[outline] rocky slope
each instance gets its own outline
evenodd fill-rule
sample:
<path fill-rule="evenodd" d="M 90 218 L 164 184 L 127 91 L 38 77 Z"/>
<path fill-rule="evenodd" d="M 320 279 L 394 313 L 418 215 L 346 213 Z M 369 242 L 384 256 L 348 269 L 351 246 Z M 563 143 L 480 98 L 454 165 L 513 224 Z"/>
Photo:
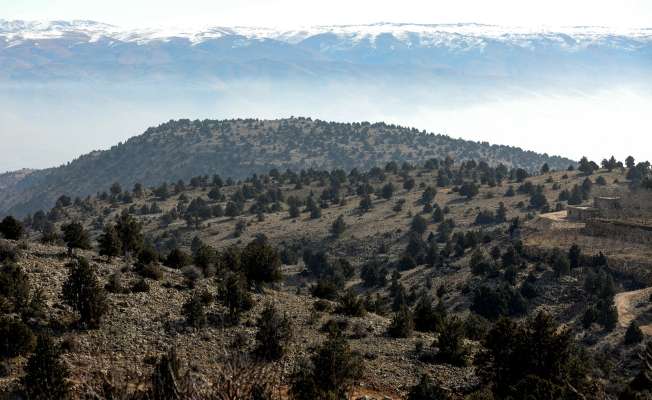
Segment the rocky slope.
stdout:
<path fill-rule="evenodd" d="M 210 380 L 224 366 L 226 349 L 251 352 L 256 334 L 255 322 L 263 306 L 270 302 L 291 317 L 294 335 L 286 357 L 270 366 L 285 381 L 299 359 L 325 340 L 324 324 L 331 319 L 341 322 L 349 345 L 364 356 L 364 373 L 354 392 L 373 398 L 402 398 L 423 372 L 430 375 L 439 384 L 453 391 L 460 398 L 478 386 L 480 378 L 472 364 L 460 368 L 439 361 L 425 361 L 420 352 L 436 343 L 434 334 L 416 331 L 410 338 L 394 339 L 386 333 L 393 316 L 389 310 L 394 285 L 403 285 L 408 300 L 418 293 L 427 293 L 452 315 L 468 320 L 479 286 L 500 287 L 506 284 L 509 267 L 492 273 L 479 273 L 470 266 L 476 249 L 488 256 L 495 248 L 501 251 L 494 261 L 498 269 L 511 245 L 508 223 L 478 224 L 479 212 L 496 209 L 504 202 L 509 220 L 518 216 L 524 222 L 518 234 L 526 247 L 544 247 L 566 250 L 571 243 L 578 243 L 587 256 L 600 250 L 614 261 L 622 252 L 632 256 L 631 248 L 619 241 L 606 247 L 595 238 L 573 231 L 573 238 L 562 235 L 560 229 L 541 227 L 535 210 L 527 206 L 532 196 L 519 189 L 520 183 L 507 179 L 495 186 L 482 184 L 473 199 L 464 198 L 454 186 L 439 187 L 433 201 L 446 210 L 446 217 L 455 221 L 455 233 L 479 232 L 487 236 L 459 255 L 443 255 L 447 245 L 437 244 L 445 260 L 442 265 L 401 267 L 397 263 L 410 246 L 409 229 L 415 215 L 422 215 L 427 221 L 423 238 L 439 235 L 441 226 L 423 208 L 424 189 L 437 181 L 438 169 L 419 167 L 393 172 L 391 168 L 376 171 L 366 181 L 376 194 L 388 182 L 396 187 L 390 200 L 373 193 L 371 209 L 361 213 L 353 179 L 342 181 L 339 201 L 324 201 L 319 219 L 305 211 L 289 218 L 288 199 L 329 192 L 317 173 L 301 184 L 266 176 L 245 183 L 220 186 L 224 199 L 212 200 L 210 184 L 186 185 L 163 199 L 149 190 L 129 200 L 99 196 L 60 208 L 46 217 L 55 223 L 55 232 L 70 221 L 80 221 L 89 231 L 94 243 L 103 226 L 127 211 L 142 225 L 145 238 L 165 256 L 171 244 L 190 253 L 195 237 L 224 255 L 230 246 L 239 246 L 264 237 L 278 250 L 300 251 L 312 247 L 325 250 L 331 259 L 344 259 L 353 266 L 353 275 L 342 284 L 366 299 L 384 297 L 386 310 L 370 311 L 362 317 L 349 317 L 333 312 L 338 302 L 326 300 L 327 310 L 318 310 L 316 297 L 309 294 L 316 279 L 306 272 L 301 256 L 282 267 L 283 280 L 254 295 L 256 306 L 245 314 L 238 326 L 223 326 L 219 317 L 225 310 L 217 299 L 206 308 L 210 323 L 197 331 L 185 324 L 182 306 L 194 292 L 205 290 L 215 295 L 224 270 L 212 275 L 197 273 L 193 285 L 188 285 L 193 266 L 179 270 L 162 266 L 159 280 L 148 279 L 149 292 L 109 292 L 109 310 L 100 329 L 85 331 L 74 330 L 75 317 L 60 299 L 61 287 L 67 275 L 66 247 L 40 244 L 41 233 L 27 229 L 27 236 L 20 242 L 0 240 L 0 245 L 16 250 L 18 264 L 27 272 L 32 289 L 42 289 L 49 323 L 59 329 L 57 340 L 65 346 L 64 360 L 71 369 L 75 391 L 82 391 L 86 382 L 99 382 L 107 370 L 133 385 L 152 371 L 151 359 L 174 346 L 197 375 Z M 526 281 L 535 294 L 527 299 L 527 313 L 513 317 L 522 320 L 542 309 L 552 314 L 558 322 L 571 329 L 574 337 L 591 355 L 604 355 L 614 366 L 611 377 L 606 369 L 603 376 L 598 363 L 593 373 L 602 380 L 597 389 L 621 390 L 615 385 L 630 380 L 639 365 L 632 362 L 640 346 L 622 346 L 627 327 L 623 318 L 646 323 L 647 296 L 638 302 L 646 307 L 623 307 L 619 300 L 638 284 L 623 275 L 614 275 L 614 291 L 622 295 L 614 297 L 622 323 L 608 332 L 596 324 L 583 328 L 581 318 L 591 299 L 586 294 L 585 280 L 593 272 L 591 267 L 576 268 L 566 276 L 557 276 L 552 262 L 525 252 L 510 284 L 522 291 Z M 252 211 L 260 196 L 245 200 L 243 213 L 234 218 L 226 216 L 208 216 L 197 226 L 182 218 L 192 202 L 200 198 L 212 206 L 227 208 L 228 200 L 246 186 L 263 194 L 278 189 L 284 196 L 278 207 L 256 214 Z M 141 279 L 133 260 L 116 257 L 110 262 L 93 250 L 77 252 L 90 260 L 103 286 L 118 277 L 122 287 L 128 288 Z M 561 171 L 528 177 L 526 181 L 542 189 L 548 203 L 555 208 L 561 193 L 583 183 L 586 177 L 574 171 Z M 609 191 L 628 191 L 624 171 L 600 171 L 590 178 L 606 182 L 591 189 L 594 196 Z M 379 260 L 388 267 L 386 285 L 371 287 L 364 285 L 363 268 L 371 260 Z M 0 389 L 16 387 L 26 359 L 19 356 L 7 363 L 8 375 L 0 380 Z M 331 225 L 341 215 L 347 228 L 338 238 L 331 234 Z M 483 343 L 470 337 L 464 341 L 474 356 Z M 413 189 L 403 189 L 406 178 L 415 179 Z M 159 211 L 139 211 L 155 203 Z M 518 189 L 513 195 L 505 195 L 511 185 Z M 234 233 L 242 221 L 245 227 L 240 235 Z M 467 167 L 467 175 L 473 176 L 473 167 Z M 166 222 L 166 215 L 179 214 Z"/>

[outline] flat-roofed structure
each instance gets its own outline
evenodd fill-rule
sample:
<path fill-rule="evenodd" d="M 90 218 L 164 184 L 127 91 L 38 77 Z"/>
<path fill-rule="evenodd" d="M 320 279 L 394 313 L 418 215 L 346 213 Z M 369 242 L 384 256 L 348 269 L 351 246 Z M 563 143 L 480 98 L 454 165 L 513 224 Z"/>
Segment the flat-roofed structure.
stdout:
<path fill-rule="evenodd" d="M 594 197 L 594 207 L 602 211 L 607 211 L 620 210 L 623 208 L 621 202 L 621 197 Z"/>
<path fill-rule="evenodd" d="M 596 218 L 600 217 L 600 210 L 594 207 L 586 206 L 567 206 L 567 219 L 573 221 L 585 221 Z"/>
<path fill-rule="evenodd" d="M 599 218 L 611 218 L 616 217 L 618 213 L 622 210 L 621 197 L 594 197 L 593 206 L 567 206 L 567 219 L 574 221 L 587 221 Z"/>

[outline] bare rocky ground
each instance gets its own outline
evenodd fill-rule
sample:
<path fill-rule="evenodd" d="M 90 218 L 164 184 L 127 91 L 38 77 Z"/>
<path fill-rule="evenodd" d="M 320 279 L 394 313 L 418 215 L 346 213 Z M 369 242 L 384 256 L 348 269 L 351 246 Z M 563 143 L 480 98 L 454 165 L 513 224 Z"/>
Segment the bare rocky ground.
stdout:
<path fill-rule="evenodd" d="M 150 291 L 146 293 L 109 294 L 109 310 L 99 330 L 78 331 L 71 326 L 75 318 L 60 299 L 61 287 L 67 275 L 65 248 L 29 243 L 21 251 L 20 264 L 28 273 L 34 289 L 41 289 L 45 296 L 48 314 L 52 320 L 67 321 L 70 327 L 62 326 L 57 335 L 66 350 L 64 358 L 73 373 L 72 382 L 80 389 L 95 377 L 110 370 L 117 374 L 146 377 L 152 367 L 145 361 L 154 359 L 170 348 L 175 348 L 178 352 L 200 376 L 208 378 L 219 370 L 221 364 L 232 352 L 235 343 L 244 350 L 252 350 L 255 343 L 255 320 L 265 304 L 272 302 L 292 319 L 293 339 L 286 357 L 273 367 L 285 377 L 290 373 L 297 361 L 325 339 L 326 335 L 320 328 L 329 318 L 343 318 L 329 313 L 317 313 L 313 311 L 314 298 L 307 294 L 297 294 L 296 288 L 280 286 L 255 295 L 256 306 L 244 315 L 239 326 L 224 326 L 217 317 L 224 311 L 215 303 L 206 311 L 214 317 L 208 327 L 197 330 L 186 326 L 181 312 L 182 306 L 192 292 L 184 287 L 183 277 L 176 271 L 165 268 L 164 277 L 158 282 L 149 279 Z M 423 371 L 429 371 L 449 387 L 468 385 L 474 379 L 472 369 L 420 363 L 413 352 L 417 342 L 430 343 L 434 340 L 431 335 L 420 333 L 409 339 L 393 339 L 385 335 L 390 319 L 367 312 L 364 317 L 348 318 L 348 334 L 352 349 L 361 353 L 365 360 L 365 373 L 359 388 L 361 393 L 378 393 L 398 399 Z M 124 268 L 124 264 L 118 261 L 110 264 L 90 251 L 77 254 L 90 258 L 104 284 L 110 275 Z M 10 388 L 15 382 L 25 361 L 22 357 L 11 362 L 11 375 L 0 380 L 0 388 Z M 210 277 L 197 282 L 196 290 L 204 289 L 214 293 L 215 287 Z M 123 272 L 122 281 L 127 286 L 138 278 L 131 272 Z"/>

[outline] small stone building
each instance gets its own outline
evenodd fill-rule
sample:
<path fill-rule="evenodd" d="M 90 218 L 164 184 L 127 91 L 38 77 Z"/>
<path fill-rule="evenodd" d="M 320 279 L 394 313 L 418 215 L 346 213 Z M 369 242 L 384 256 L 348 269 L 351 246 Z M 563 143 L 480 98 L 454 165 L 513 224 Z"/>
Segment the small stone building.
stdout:
<path fill-rule="evenodd" d="M 585 221 L 596 218 L 600 217 L 600 212 L 597 208 L 586 206 L 567 206 L 567 219 L 573 221 Z"/>
<path fill-rule="evenodd" d="M 589 206 L 567 206 L 567 216 L 568 220 L 577 221 L 586 221 L 593 220 L 597 218 L 612 218 L 617 216 L 622 209 L 621 200 L 619 197 L 595 197 L 593 207 Z"/>
<path fill-rule="evenodd" d="M 594 197 L 594 208 L 599 209 L 602 215 L 605 216 L 605 214 L 610 214 L 614 212 L 617 212 L 623 208 L 622 206 L 620 197 Z"/>

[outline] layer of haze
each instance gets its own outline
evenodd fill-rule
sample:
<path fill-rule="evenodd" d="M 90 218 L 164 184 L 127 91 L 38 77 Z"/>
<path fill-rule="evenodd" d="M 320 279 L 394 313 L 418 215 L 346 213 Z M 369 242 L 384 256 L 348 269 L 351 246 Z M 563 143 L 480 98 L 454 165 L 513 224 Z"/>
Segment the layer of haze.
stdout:
<path fill-rule="evenodd" d="M 598 161 L 612 153 L 621 160 L 630 154 L 639 159 L 652 159 L 652 147 L 648 146 L 652 116 L 650 109 L 652 94 L 642 88 L 622 87 L 581 92 L 529 92 L 492 94 L 460 88 L 410 87 L 398 89 L 371 85 L 359 85 L 354 92 L 348 84 L 332 84 L 309 88 L 276 82 L 249 83 L 214 86 L 209 88 L 145 88 L 134 86 L 111 87 L 57 85 L 30 87 L 25 86 L 0 88 L 0 111 L 0 134 L 2 138 L 3 156 L 0 160 L 0 171 L 55 166 L 95 149 L 104 149 L 170 119 L 183 118 L 214 119 L 246 117 L 275 118 L 302 116 L 339 121 L 383 121 L 468 139 L 517 146 L 527 149 L 576 158 L 586 155 Z"/>

